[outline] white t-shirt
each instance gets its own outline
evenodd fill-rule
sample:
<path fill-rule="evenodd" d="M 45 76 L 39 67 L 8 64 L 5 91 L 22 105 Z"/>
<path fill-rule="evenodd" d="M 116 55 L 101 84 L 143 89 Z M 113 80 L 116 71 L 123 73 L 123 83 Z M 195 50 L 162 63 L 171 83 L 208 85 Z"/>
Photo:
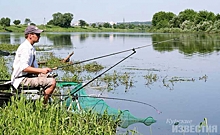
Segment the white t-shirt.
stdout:
<path fill-rule="evenodd" d="M 28 73 L 22 71 L 29 66 L 35 67 L 38 68 L 38 65 L 36 59 L 36 51 L 34 47 L 32 46 L 28 40 L 25 40 L 18 48 L 16 52 L 15 59 L 13 65 L 13 72 L 11 78 L 12 84 L 16 90 L 21 82 L 25 77 L 18 77 L 20 76 L 25 75 Z"/>

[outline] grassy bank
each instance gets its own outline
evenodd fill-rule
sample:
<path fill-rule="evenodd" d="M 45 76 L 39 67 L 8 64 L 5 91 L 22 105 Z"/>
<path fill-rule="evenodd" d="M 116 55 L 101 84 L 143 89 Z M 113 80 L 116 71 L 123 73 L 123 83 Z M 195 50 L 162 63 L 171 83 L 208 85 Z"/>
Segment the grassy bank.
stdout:
<path fill-rule="evenodd" d="M 39 134 L 45 134 L 49 135 L 56 134 L 61 134 L 65 135 L 69 134 L 80 135 L 84 134 L 85 135 L 90 135 L 95 134 L 100 135 L 102 134 L 111 135 L 116 133 L 117 122 L 111 119 L 111 117 L 106 114 L 101 116 L 97 114 L 89 112 L 84 112 L 78 113 L 68 112 L 66 109 L 54 104 L 54 105 L 43 106 L 42 101 L 38 101 L 34 102 L 27 101 L 23 98 L 19 99 L 12 98 L 11 104 L 10 104 L 4 108 L 0 108 L 0 132 L 3 134 L 11 134 L 9 135 L 21 134 L 30 135 L 38 133 Z"/>
<path fill-rule="evenodd" d="M 100 27 L 102 28 L 85 27 L 76 26 L 68 28 L 64 28 L 56 26 L 46 25 L 38 25 L 37 27 L 44 30 L 46 32 L 144 32 L 144 31 L 137 29 L 120 29 L 108 28 Z M 10 26 L 5 28 L 5 30 L 1 25 L 0 28 L 0 32 L 16 32 L 23 33 L 25 29 L 28 26 L 26 25 L 20 25 L 18 26 L 12 25 Z"/>

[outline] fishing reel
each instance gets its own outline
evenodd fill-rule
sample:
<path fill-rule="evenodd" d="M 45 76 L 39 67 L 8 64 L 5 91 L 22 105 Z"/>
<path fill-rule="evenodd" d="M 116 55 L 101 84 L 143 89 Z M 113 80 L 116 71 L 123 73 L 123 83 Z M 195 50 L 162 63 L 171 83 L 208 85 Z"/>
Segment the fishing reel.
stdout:
<path fill-rule="evenodd" d="M 54 78 L 58 76 L 58 74 L 57 73 L 49 72 L 47 75 L 48 78 Z"/>

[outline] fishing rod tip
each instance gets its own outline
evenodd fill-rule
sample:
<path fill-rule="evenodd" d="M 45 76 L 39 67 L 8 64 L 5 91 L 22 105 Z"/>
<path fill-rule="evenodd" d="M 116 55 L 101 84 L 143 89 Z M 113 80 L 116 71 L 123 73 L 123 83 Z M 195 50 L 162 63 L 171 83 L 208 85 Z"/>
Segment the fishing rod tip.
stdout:
<path fill-rule="evenodd" d="M 157 113 L 159 114 L 163 113 L 161 111 L 157 110 Z"/>
<path fill-rule="evenodd" d="M 136 52 L 135 48 L 134 47 L 132 50 L 135 54 Z"/>
<path fill-rule="evenodd" d="M 52 68 L 52 70 L 57 70 L 58 68 L 59 67 L 56 67 Z"/>

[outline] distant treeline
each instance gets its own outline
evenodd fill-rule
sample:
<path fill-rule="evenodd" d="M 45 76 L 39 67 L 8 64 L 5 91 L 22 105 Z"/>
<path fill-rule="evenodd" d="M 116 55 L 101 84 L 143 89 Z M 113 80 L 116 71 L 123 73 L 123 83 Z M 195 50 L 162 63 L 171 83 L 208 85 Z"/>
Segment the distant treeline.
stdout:
<path fill-rule="evenodd" d="M 88 23 L 84 20 L 78 20 L 78 22 L 74 24 L 72 24 L 72 21 L 74 17 L 74 15 L 70 13 L 65 13 L 63 14 L 59 12 L 57 13 L 55 13 L 52 15 L 53 19 L 49 20 L 46 24 L 42 24 L 46 26 L 46 27 L 53 28 L 53 26 L 64 28 L 70 28 L 79 27 L 83 29 L 90 27 L 95 29 L 91 29 L 93 30 L 97 29 L 98 31 L 106 28 L 107 29 L 119 29 L 125 30 L 144 31 L 150 27 L 151 23 L 150 21 L 148 22 L 128 22 L 122 23 L 104 22 Z M 7 28 L 11 26 L 11 19 L 7 17 L 4 17 L 0 19 L 0 31 L 7 31 L 14 32 L 14 27 L 12 31 L 11 28 Z M 35 25 L 37 25 L 28 18 L 26 18 L 24 22 L 24 25 L 29 25 L 27 24 Z M 15 26 L 23 26 L 20 20 L 14 20 L 13 23 Z M 1 26 L 2 28 L 4 30 L 1 30 Z M 21 30 L 17 30 L 15 31 L 19 31 Z M 18 28 L 20 27 L 16 27 Z"/>
<path fill-rule="evenodd" d="M 150 21 L 143 22 L 135 21 L 133 22 L 119 22 L 116 24 L 128 24 L 141 25 L 152 25 L 152 22 Z"/>
<path fill-rule="evenodd" d="M 212 32 L 220 32 L 220 15 L 219 13 L 215 15 L 213 12 L 209 12 L 205 10 L 197 12 L 192 9 L 187 9 L 183 11 L 182 11 L 177 15 L 171 12 L 167 12 L 161 11 L 154 14 L 152 20 L 152 29 L 156 31 L 167 32 Z"/>
<path fill-rule="evenodd" d="M 116 23 L 108 22 L 98 23 L 100 22 L 88 24 L 85 20 L 78 20 L 78 23 L 74 24 L 75 25 L 71 24 L 71 23 L 74 17 L 74 15 L 70 13 L 65 13 L 63 14 L 58 12 L 53 14 L 53 19 L 52 19 L 45 24 L 42 25 L 47 25 L 48 27 L 53 28 L 53 26 L 64 28 L 75 28 L 79 26 L 80 28 L 85 29 L 89 27 L 94 29 L 91 30 L 101 30 L 106 29 L 110 30 L 117 29 L 130 30 L 146 32 L 200 32 L 215 33 L 219 33 L 220 31 L 220 14 L 215 14 L 211 12 L 205 10 L 197 12 L 192 9 L 187 9 L 183 11 L 182 11 L 177 15 L 171 12 L 166 12 L 162 11 L 158 12 L 153 15 L 152 21 L 140 22 L 136 21 L 132 22 L 122 22 Z M 0 30 L 1 32 L 1 27 L 6 31 L 10 31 L 6 28 L 10 26 L 11 22 L 10 18 L 6 17 L 5 19 L 4 17 L 0 19 Z M 25 25 L 29 24 L 36 25 L 28 18 L 26 18 L 24 22 Z M 21 22 L 20 20 L 14 20 L 13 22 L 15 26 L 20 26 Z"/>

